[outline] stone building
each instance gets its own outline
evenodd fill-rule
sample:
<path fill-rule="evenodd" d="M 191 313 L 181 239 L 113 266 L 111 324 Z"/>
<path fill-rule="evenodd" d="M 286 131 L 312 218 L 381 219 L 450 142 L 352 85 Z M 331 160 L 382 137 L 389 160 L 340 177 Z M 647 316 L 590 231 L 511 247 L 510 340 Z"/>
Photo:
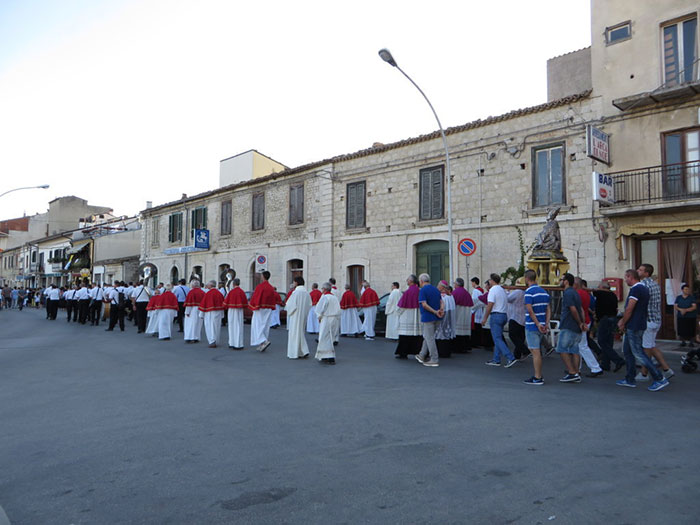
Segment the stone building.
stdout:
<path fill-rule="evenodd" d="M 669 302 L 681 280 L 692 281 L 700 269 L 699 222 L 700 188 L 700 127 L 698 123 L 697 5 L 687 0 L 626 2 L 593 0 L 591 47 L 550 59 L 548 66 L 548 102 L 445 130 L 451 157 L 453 238 L 447 237 L 445 161 L 440 135 L 436 132 L 257 177 L 237 177 L 234 183 L 191 197 L 145 210 L 140 262 L 151 264 L 163 281 L 193 274 L 217 280 L 227 268 L 234 268 L 247 290 L 255 286 L 255 256 L 264 255 L 276 285 L 286 291 L 296 273 L 319 283 L 332 276 L 358 290 L 360 280 L 367 277 L 381 294 L 388 291 L 391 281 L 403 282 L 407 274 L 427 271 L 435 279 L 448 278 L 448 245 L 466 237 L 476 241 L 476 253 L 467 259 L 453 252 L 454 277 L 484 276 L 518 265 L 521 255 L 519 235 L 527 249 L 542 227 L 548 208 L 561 207 L 559 218 L 564 253 L 571 265 L 570 271 L 594 284 L 606 277 L 621 277 L 625 269 L 651 260 Z M 196 227 L 210 230 L 210 248 L 197 250 L 192 241 Z M 672 308 L 667 306 L 664 335 L 673 336 Z M 609 193 L 599 182 L 609 183 Z"/>

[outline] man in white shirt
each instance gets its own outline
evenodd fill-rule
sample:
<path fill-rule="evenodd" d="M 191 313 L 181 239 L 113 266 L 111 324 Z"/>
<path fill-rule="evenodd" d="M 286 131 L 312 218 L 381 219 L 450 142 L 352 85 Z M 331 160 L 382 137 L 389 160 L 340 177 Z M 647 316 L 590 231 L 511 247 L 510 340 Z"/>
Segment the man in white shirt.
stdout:
<path fill-rule="evenodd" d="M 101 287 L 94 282 L 89 292 L 90 298 L 89 317 L 90 321 L 93 326 L 98 326 L 99 324 L 102 307 L 102 302 L 104 298 L 104 293 Z"/>
<path fill-rule="evenodd" d="M 74 298 L 76 290 L 73 284 L 63 295 L 66 304 L 67 322 L 70 322 L 73 315 L 74 308 L 77 316 L 77 307 L 76 309 L 77 302 Z"/>
<path fill-rule="evenodd" d="M 149 288 L 144 285 L 144 281 L 140 280 L 138 284 L 134 289 L 131 296 L 131 300 L 134 308 L 138 333 L 142 333 L 146 330 L 147 316 L 147 312 L 146 308 L 151 297 L 153 295 Z"/>
<path fill-rule="evenodd" d="M 184 304 L 188 293 L 190 292 L 190 288 L 186 284 L 186 279 L 180 279 L 178 285 L 173 287 L 172 291 L 176 297 L 178 302 L 178 308 L 177 321 L 179 328 L 178 332 L 184 332 L 184 318 L 185 308 Z"/>
<path fill-rule="evenodd" d="M 124 306 L 127 302 L 126 295 L 126 289 L 123 282 L 116 281 L 114 287 L 110 292 L 109 296 L 110 308 L 110 321 L 108 329 L 105 331 L 112 331 L 118 322 L 121 331 L 124 331 L 124 317 L 125 311 Z"/>
<path fill-rule="evenodd" d="M 55 320 L 57 315 L 58 307 L 59 302 L 61 293 L 59 289 L 55 284 L 51 284 L 50 288 L 48 288 L 47 299 L 47 318 L 51 320 Z"/>
<path fill-rule="evenodd" d="M 492 273 L 489 280 L 490 286 L 488 294 L 486 310 L 481 325 L 485 325 L 491 316 L 491 332 L 494 343 L 494 349 L 493 358 L 485 364 L 492 366 L 500 366 L 502 357 L 506 359 L 504 365 L 507 369 L 517 362 L 517 361 L 509 349 L 503 337 L 503 330 L 507 320 L 507 296 L 505 291 L 500 285 L 501 276 L 495 273 Z"/>
<path fill-rule="evenodd" d="M 78 322 L 81 324 L 86 324 L 87 319 L 89 310 L 89 306 L 90 300 L 89 291 L 85 282 L 80 285 L 80 288 L 76 291 L 75 296 L 78 302 Z"/>

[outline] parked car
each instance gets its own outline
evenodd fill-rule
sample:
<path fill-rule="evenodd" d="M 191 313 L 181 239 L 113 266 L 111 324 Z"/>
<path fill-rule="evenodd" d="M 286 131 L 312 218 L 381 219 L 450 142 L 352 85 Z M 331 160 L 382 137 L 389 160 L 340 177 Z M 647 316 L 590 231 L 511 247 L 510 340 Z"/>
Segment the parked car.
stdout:
<path fill-rule="evenodd" d="M 250 323 L 252 319 L 252 310 L 247 306 L 244 311 L 244 323 Z M 282 305 L 280 313 L 280 321 L 282 324 L 286 324 L 287 313 Z M 282 300 L 283 305 L 286 303 L 286 299 L 287 295 L 285 292 L 278 292 Z M 246 292 L 247 299 L 249 302 L 254 292 L 251 291 Z"/>

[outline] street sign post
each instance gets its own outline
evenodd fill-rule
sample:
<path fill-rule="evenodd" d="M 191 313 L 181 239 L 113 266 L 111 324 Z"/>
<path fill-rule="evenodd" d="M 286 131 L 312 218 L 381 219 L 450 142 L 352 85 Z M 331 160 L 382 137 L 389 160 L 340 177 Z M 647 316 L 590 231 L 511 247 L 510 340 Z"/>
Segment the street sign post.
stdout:
<path fill-rule="evenodd" d="M 476 242 L 472 239 L 468 238 L 464 238 L 459 241 L 458 246 L 458 250 L 461 255 L 465 256 L 466 266 L 466 279 L 465 286 L 469 287 L 469 261 L 470 256 L 474 254 L 477 250 L 477 246 Z"/>

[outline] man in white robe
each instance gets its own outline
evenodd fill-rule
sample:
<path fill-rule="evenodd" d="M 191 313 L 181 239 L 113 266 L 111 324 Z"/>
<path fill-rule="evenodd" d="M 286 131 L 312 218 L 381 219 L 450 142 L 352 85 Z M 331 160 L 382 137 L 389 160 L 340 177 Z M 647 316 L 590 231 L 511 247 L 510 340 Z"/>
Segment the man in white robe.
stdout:
<path fill-rule="evenodd" d="M 157 316 L 158 320 L 158 328 L 157 326 L 158 338 L 161 340 L 170 340 L 172 327 L 178 311 L 178 305 L 176 296 L 172 292 L 172 283 L 165 284 L 165 290 L 161 295 L 161 299 L 159 303 Z"/>
<path fill-rule="evenodd" d="M 456 338 L 454 351 L 460 353 L 468 353 L 471 349 L 471 343 L 470 339 L 471 333 L 473 300 L 471 295 L 464 285 L 464 281 L 460 276 L 454 280 L 454 288 L 452 295 L 455 302 L 455 328 Z"/>
<path fill-rule="evenodd" d="M 201 339 L 201 335 L 203 323 L 203 319 L 199 315 L 199 305 L 204 296 L 204 292 L 202 291 L 200 281 L 195 279 L 190 282 L 190 290 L 186 297 L 185 303 L 184 332 L 184 339 L 186 343 L 196 343 Z"/>
<path fill-rule="evenodd" d="M 312 304 L 307 317 L 307 324 L 306 329 L 308 333 L 315 334 L 319 334 L 319 324 L 317 316 L 315 311 L 315 307 L 323 292 L 319 291 L 317 282 L 312 284 L 312 289 L 310 293 Z"/>
<path fill-rule="evenodd" d="M 249 302 L 249 306 L 253 313 L 251 323 L 251 345 L 257 347 L 258 352 L 263 352 L 270 346 L 269 335 L 271 313 L 274 311 L 278 295 L 270 284 L 269 281 L 271 274 L 266 270 L 261 273 L 262 278 L 262 282 L 257 285 Z"/>
<path fill-rule="evenodd" d="M 144 333 L 154 336 L 153 337 L 157 336 L 158 332 L 158 318 L 159 310 L 152 308 L 149 300 L 149 307 L 147 311 L 147 325 Z M 160 290 L 155 288 L 151 301 L 156 302 L 159 298 L 155 296 L 160 295 Z"/>
<path fill-rule="evenodd" d="M 308 356 L 309 352 L 304 332 L 305 324 L 307 319 L 308 313 L 311 308 L 311 298 L 309 293 L 304 286 L 304 279 L 298 275 L 294 280 L 297 285 L 294 291 L 288 299 L 285 308 L 287 312 L 288 342 L 287 352 L 290 359 L 305 358 Z"/>
<path fill-rule="evenodd" d="M 240 278 L 234 278 L 232 282 L 232 287 L 224 301 L 224 305 L 228 311 L 228 322 L 229 348 L 233 350 L 243 350 L 244 344 L 244 317 L 243 312 L 247 305 L 247 299 L 245 294 L 240 287 Z"/>
<path fill-rule="evenodd" d="M 326 283 L 322 286 L 323 294 L 316 306 L 316 312 L 320 325 L 320 329 L 317 350 L 315 358 L 322 364 L 335 365 L 335 355 L 334 346 L 337 342 L 340 320 L 341 309 L 337 297 L 330 292 L 332 288 L 330 283 Z"/>
<path fill-rule="evenodd" d="M 207 283 L 207 292 L 199 307 L 199 312 L 200 316 L 203 320 L 206 336 L 209 344 L 209 348 L 216 348 L 221 330 L 221 322 L 223 315 L 223 307 L 224 298 L 218 290 L 216 281 L 212 280 Z"/>
<path fill-rule="evenodd" d="M 341 298 L 340 305 L 342 311 L 340 325 L 340 331 L 341 335 L 352 336 L 357 337 L 362 331 L 362 323 L 359 316 L 359 302 L 356 297 L 349 284 L 345 284 L 345 292 Z"/>
<path fill-rule="evenodd" d="M 401 295 L 400 286 L 398 282 L 393 282 L 391 291 L 385 307 L 386 325 L 385 338 L 391 340 L 398 340 L 399 334 L 398 330 L 399 326 L 398 305 Z"/>

